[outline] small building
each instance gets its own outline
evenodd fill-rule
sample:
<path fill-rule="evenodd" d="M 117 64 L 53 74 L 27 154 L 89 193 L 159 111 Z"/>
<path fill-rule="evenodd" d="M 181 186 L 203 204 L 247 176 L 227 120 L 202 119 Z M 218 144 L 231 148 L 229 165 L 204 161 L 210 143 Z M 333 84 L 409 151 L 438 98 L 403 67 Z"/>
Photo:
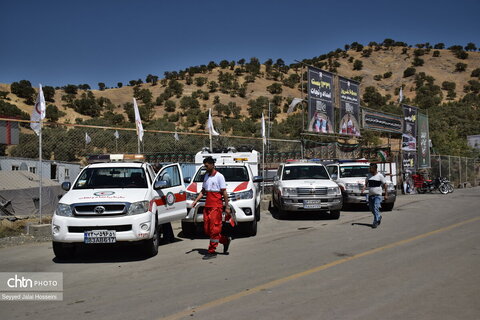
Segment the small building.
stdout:
<path fill-rule="evenodd" d="M 42 179 L 48 179 L 61 183 L 66 182 L 73 182 L 80 172 L 81 170 L 81 165 L 77 163 L 64 162 L 55 160 L 42 160 Z M 0 171 L 26 171 L 35 174 L 39 174 L 39 161 L 35 159 L 27 158 L 4 157 L 0 157 Z"/>

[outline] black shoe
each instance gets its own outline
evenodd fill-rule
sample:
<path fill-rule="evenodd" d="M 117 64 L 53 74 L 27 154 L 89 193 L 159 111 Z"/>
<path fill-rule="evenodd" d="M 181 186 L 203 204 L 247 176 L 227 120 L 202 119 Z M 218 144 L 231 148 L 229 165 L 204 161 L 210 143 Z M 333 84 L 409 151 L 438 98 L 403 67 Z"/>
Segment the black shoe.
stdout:
<path fill-rule="evenodd" d="M 380 219 L 378 221 L 378 227 L 381 223 L 382 217 L 380 217 Z"/>
<path fill-rule="evenodd" d="M 215 256 L 218 254 L 214 253 L 208 253 L 201 259 L 205 260 L 209 260 L 217 257 Z"/>
<path fill-rule="evenodd" d="M 372 228 L 378 228 L 376 227 L 380 224 L 376 221 L 374 221 L 372 225 Z"/>
<path fill-rule="evenodd" d="M 223 249 L 223 253 L 226 254 L 228 253 L 228 250 L 231 242 L 231 238 L 229 237 L 227 237 L 227 242 L 222 246 L 224 246 Z"/>

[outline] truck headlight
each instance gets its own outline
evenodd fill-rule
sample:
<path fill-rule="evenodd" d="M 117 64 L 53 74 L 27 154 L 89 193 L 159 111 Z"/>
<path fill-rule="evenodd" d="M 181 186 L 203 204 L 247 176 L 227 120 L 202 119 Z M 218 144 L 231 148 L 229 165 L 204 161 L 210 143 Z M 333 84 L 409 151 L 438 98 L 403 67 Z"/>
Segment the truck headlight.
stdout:
<path fill-rule="evenodd" d="M 186 199 L 192 201 L 193 201 L 198 197 L 198 193 L 195 193 L 189 192 L 187 190 L 186 195 Z"/>
<path fill-rule="evenodd" d="M 247 191 L 234 193 L 232 194 L 233 200 L 250 199 L 254 198 L 253 197 L 253 190 L 251 189 Z"/>
<path fill-rule="evenodd" d="M 71 209 L 70 205 L 59 203 L 55 211 L 55 214 L 59 216 L 72 217 L 73 215 L 72 209 Z"/>
<path fill-rule="evenodd" d="M 341 192 L 339 187 L 329 187 L 327 193 L 329 195 L 333 195 L 337 196 L 341 195 Z"/>
<path fill-rule="evenodd" d="M 140 214 L 147 212 L 149 208 L 149 201 L 138 201 L 140 202 L 135 202 L 130 204 L 127 214 L 129 215 L 133 215 Z"/>
<path fill-rule="evenodd" d="M 346 183 L 345 185 L 345 189 L 348 191 L 353 191 L 358 188 L 358 184 L 354 183 Z"/>
<path fill-rule="evenodd" d="M 295 188 L 283 188 L 282 190 L 282 194 L 285 196 L 297 196 L 297 189 Z"/>

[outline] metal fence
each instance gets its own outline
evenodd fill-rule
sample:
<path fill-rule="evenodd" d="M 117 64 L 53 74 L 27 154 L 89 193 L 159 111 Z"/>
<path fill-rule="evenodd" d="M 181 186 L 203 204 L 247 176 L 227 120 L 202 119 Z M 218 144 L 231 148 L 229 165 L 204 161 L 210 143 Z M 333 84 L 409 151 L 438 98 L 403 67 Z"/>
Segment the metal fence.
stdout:
<path fill-rule="evenodd" d="M 446 177 L 453 183 L 455 187 L 478 186 L 480 183 L 480 160 L 472 158 L 454 156 L 444 155 L 431 155 L 431 172 L 432 176 L 441 176 Z"/>
<path fill-rule="evenodd" d="M 42 132 L 42 147 L 43 159 L 73 162 L 86 164 L 86 157 L 90 154 L 125 153 L 137 153 L 139 147 L 135 128 L 105 127 L 75 124 L 55 123 L 45 123 Z M 272 170 L 277 168 L 279 163 L 292 159 L 309 158 L 330 159 L 339 158 L 352 159 L 362 157 L 374 161 L 376 156 L 375 152 L 360 145 L 347 145 L 334 142 L 323 143 L 304 140 L 270 139 L 264 147 L 262 137 L 247 137 L 253 133 L 247 132 L 245 137 L 223 135 L 212 137 L 213 149 L 220 149 L 230 147 L 240 148 L 245 146 L 261 152 L 265 147 L 265 168 Z M 203 148 L 210 145 L 209 135 L 205 133 L 177 132 L 154 130 L 145 130 L 140 152 L 146 155 L 146 160 L 152 163 L 166 163 L 170 162 L 193 163 L 195 154 Z M 470 158 L 445 155 L 431 155 L 431 162 L 432 166 L 429 170 L 432 177 L 439 176 L 445 176 L 457 186 L 463 186 L 467 183 L 473 186 L 480 185 L 480 161 Z M 9 119 L 8 120 L 20 123 L 20 136 L 18 145 L 7 146 L 4 151 L 7 156 L 38 159 L 39 143 L 39 138 L 30 128 L 29 121 Z M 399 152 L 390 152 L 389 162 L 397 163 L 397 168 L 401 168 L 401 158 Z"/>

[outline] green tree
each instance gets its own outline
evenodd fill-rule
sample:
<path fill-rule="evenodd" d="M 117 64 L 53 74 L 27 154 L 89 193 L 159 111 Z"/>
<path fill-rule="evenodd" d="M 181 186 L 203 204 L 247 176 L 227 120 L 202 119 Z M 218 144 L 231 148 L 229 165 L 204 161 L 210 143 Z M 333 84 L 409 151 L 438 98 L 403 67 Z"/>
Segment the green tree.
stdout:
<path fill-rule="evenodd" d="M 267 87 L 267 91 L 268 91 L 272 94 L 278 94 L 282 93 L 282 87 L 280 83 L 273 83 L 273 84 Z"/>
<path fill-rule="evenodd" d="M 105 83 L 101 82 L 99 82 L 98 85 L 100 91 L 104 91 L 106 86 Z"/>
<path fill-rule="evenodd" d="M 55 102 L 54 98 L 55 94 L 55 90 L 54 87 L 50 86 L 45 86 L 41 89 L 43 90 L 45 100 L 49 102 Z"/>
<path fill-rule="evenodd" d="M 58 121 L 60 117 L 62 117 L 66 115 L 66 113 L 59 110 L 55 105 L 51 104 L 48 104 L 46 108 L 46 117 L 49 122 L 56 122 Z"/>
<path fill-rule="evenodd" d="M 435 57 L 439 57 L 440 55 L 440 51 L 436 50 L 434 52 L 433 50 L 433 55 L 431 56 Z"/>
<path fill-rule="evenodd" d="M 357 61 L 356 59 L 353 66 L 353 70 L 362 70 L 363 66 L 363 62 L 362 61 L 357 59 Z"/>
<path fill-rule="evenodd" d="M 476 45 L 474 43 L 470 42 L 465 47 L 466 52 L 467 51 L 476 51 L 477 49 Z"/>
<path fill-rule="evenodd" d="M 218 83 L 215 81 L 210 81 L 208 84 L 208 88 L 210 93 L 216 92 L 218 88 Z"/>
<path fill-rule="evenodd" d="M 34 104 L 34 97 L 36 96 L 36 92 L 34 88 L 31 85 L 30 81 L 26 80 L 22 80 L 18 82 L 13 82 L 11 85 L 11 92 L 21 98 L 25 98 L 25 103 L 32 105 Z"/>
<path fill-rule="evenodd" d="M 199 101 L 194 98 L 190 96 L 183 96 L 180 101 L 180 108 L 184 109 L 182 110 L 186 110 L 199 109 L 200 107 Z"/>
<path fill-rule="evenodd" d="M 68 94 L 76 95 L 78 90 L 78 86 L 69 84 L 63 88 L 65 93 Z"/>
<path fill-rule="evenodd" d="M 413 66 L 423 66 L 424 62 L 424 60 L 418 57 L 415 57 L 412 63 Z"/>
<path fill-rule="evenodd" d="M 455 71 L 458 72 L 464 72 L 466 70 L 467 66 L 467 64 L 461 63 L 457 63 L 455 66 Z"/>
<path fill-rule="evenodd" d="M 118 82 L 117 85 L 118 88 L 122 88 L 123 87 L 123 83 L 122 82 Z"/>
<path fill-rule="evenodd" d="M 471 77 L 478 77 L 480 80 L 480 68 L 477 68 L 473 70 L 471 74 Z"/>
<path fill-rule="evenodd" d="M 408 67 L 410 68 L 405 69 L 403 75 L 404 79 L 405 78 L 409 77 L 415 74 L 416 73 L 416 69 L 412 67 Z"/>
<path fill-rule="evenodd" d="M 259 96 L 256 100 L 249 100 L 248 103 L 248 112 L 252 119 L 260 119 L 262 114 L 265 110 L 268 110 L 268 106 L 269 102 L 268 98 L 263 96 Z"/>

